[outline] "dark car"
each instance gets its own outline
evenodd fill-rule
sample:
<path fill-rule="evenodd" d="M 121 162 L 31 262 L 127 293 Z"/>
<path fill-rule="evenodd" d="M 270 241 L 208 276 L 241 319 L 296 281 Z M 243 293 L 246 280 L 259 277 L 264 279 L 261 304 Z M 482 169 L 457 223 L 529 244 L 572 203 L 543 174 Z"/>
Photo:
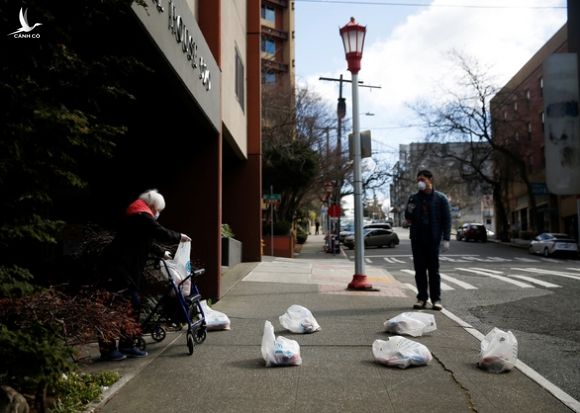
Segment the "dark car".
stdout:
<path fill-rule="evenodd" d="M 386 246 L 392 248 L 399 244 L 399 239 L 397 234 L 391 230 L 378 228 L 380 229 L 364 229 L 363 237 L 364 243 L 365 248 L 370 246 L 374 246 L 379 247 Z M 344 243 L 345 246 L 350 249 L 353 249 L 355 245 L 355 234 L 346 237 Z"/>
<path fill-rule="evenodd" d="M 472 240 L 476 241 L 487 242 L 487 231 L 486 227 L 482 224 L 474 223 L 466 223 L 457 229 L 456 238 L 459 241 L 463 240 L 468 241 Z"/>
<path fill-rule="evenodd" d="M 550 255 L 558 253 L 567 253 L 577 257 L 578 251 L 578 246 L 575 240 L 567 234 L 559 233 L 542 233 L 532 240 L 528 251 L 533 254 L 541 254 L 547 257 Z"/>

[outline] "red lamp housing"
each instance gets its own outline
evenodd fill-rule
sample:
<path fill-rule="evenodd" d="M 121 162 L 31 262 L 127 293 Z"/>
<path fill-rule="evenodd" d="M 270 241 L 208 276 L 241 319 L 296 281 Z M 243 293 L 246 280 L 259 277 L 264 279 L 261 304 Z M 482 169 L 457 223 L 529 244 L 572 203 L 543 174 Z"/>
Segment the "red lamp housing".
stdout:
<path fill-rule="evenodd" d="M 357 75 L 360 70 L 360 62 L 361 62 L 366 32 L 366 26 L 363 26 L 356 23 L 354 17 L 351 17 L 350 21 L 346 25 L 339 29 L 345 51 L 346 59 L 348 63 L 348 70 L 352 73 Z"/>

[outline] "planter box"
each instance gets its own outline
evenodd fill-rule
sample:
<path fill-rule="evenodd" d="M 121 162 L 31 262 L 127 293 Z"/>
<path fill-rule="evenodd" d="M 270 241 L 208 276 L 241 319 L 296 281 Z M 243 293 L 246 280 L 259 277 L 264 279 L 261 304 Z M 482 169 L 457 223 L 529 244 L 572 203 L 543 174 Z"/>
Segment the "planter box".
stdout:
<path fill-rule="evenodd" d="M 278 257 L 293 258 L 294 256 L 294 241 L 292 235 L 286 236 L 273 236 L 274 256 Z M 263 255 L 271 255 L 271 248 L 270 244 L 271 238 L 269 235 L 264 235 L 263 238 L 264 244 Z"/>
<path fill-rule="evenodd" d="M 241 262 L 242 254 L 242 243 L 236 239 L 230 238 L 222 238 L 222 266 L 226 266 L 231 267 L 236 265 Z"/>

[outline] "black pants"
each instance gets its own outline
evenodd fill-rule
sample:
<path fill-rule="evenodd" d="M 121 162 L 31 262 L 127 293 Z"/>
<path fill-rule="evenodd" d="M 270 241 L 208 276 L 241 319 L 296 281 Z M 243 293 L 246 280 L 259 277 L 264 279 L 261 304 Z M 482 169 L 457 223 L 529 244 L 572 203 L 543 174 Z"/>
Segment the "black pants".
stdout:
<path fill-rule="evenodd" d="M 434 242 L 428 237 L 418 237 L 418 239 L 412 239 L 411 242 L 413 255 L 415 274 L 415 279 L 418 292 L 417 299 L 423 301 L 427 301 L 431 296 L 431 302 L 441 301 L 441 293 L 439 267 L 439 243 Z"/>

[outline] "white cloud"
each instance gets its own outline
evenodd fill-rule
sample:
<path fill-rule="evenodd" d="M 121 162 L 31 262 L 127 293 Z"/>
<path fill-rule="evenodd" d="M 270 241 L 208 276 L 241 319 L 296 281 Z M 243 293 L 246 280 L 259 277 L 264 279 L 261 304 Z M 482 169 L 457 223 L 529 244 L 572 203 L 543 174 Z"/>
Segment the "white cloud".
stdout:
<path fill-rule="evenodd" d="M 370 92 L 360 89 L 361 112 L 370 111 L 377 114 L 372 123 L 377 127 L 372 136 L 385 136 L 391 145 L 421 139 L 420 131 L 412 129 L 381 130 L 380 126 L 385 127 L 413 123 L 413 113 L 405 106 L 419 99 L 434 96 L 441 87 L 453 87 L 453 75 L 454 67 L 448 56 L 449 52 L 454 49 L 476 58 L 485 67 L 489 67 L 499 86 L 507 82 L 566 21 L 566 9 L 492 9 L 429 7 L 410 16 L 390 33 L 390 37 L 365 45 L 360 77 L 368 84 L 379 84 L 383 88 Z M 346 71 L 342 65 L 326 73 L 312 76 L 305 81 L 330 102 L 336 102 L 336 84 L 318 81 L 319 76 L 337 77 Z M 530 6 L 531 2 L 527 0 L 510 0 L 509 5 Z M 534 4 L 562 6 L 562 1 L 544 2 Z M 455 0 L 452 4 L 474 4 L 473 1 Z M 433 5 L 449 4 L 449 0 L 434 0 Z M 350 88 L 346 88 L 345 97 L 350 101 Z M 477 4 L 492 4 L 478 0 Z M 495 2 L 501 6 L 506 2 Z M 367 27 L 367 31 L 372 31 L 373 27 Z"/>

